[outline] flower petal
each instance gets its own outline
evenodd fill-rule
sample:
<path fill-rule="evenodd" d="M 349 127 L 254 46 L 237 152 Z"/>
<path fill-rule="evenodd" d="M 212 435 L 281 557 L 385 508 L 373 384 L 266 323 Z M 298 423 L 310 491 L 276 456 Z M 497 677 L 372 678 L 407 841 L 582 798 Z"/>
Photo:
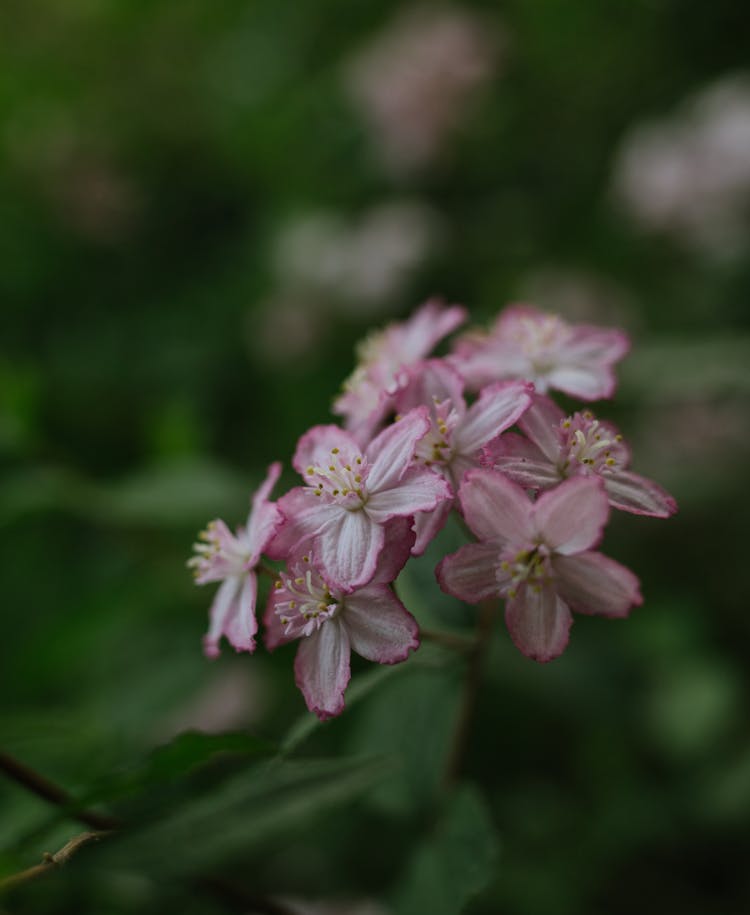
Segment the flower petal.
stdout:
<path fill-rule="evenodd" d="M 597 476 L 578 476 L 567 480 L 541 495 L 533 507 L 534 524 L 543 541 L 551 550 L 564 555 L 571 555 L 588 549 L 599 541 L 609 515 L 609 505 L 601 478 Z"/>
<path fill-rule="evenodd" d="M 444 526 L 453 506 L 453 499 L 448 499 L 438 504 L 432 511 L 416 513 L 414 517 L 414 530 L 416 534 L 416 539 L 411 550 L 413 556 L 421 556 L 429 544 Z"/>
<path fill-rule="evenodd" d="M 453 554 L 447 556 L 436 566 L 436 577 L 441 590 L 467 603 L 475 604 L 485 599 L 500 596 L 500 585 L 498 575 L 500 551 L 497 545 L 492 543 L 472 543 L 463 547 Z"/>
<path fill-rule="evenodd" d="M 677 511 L 677 503 L 670 494 L 652 480 L 628 471 L 617 471 L 602 475 L 610 504 L 616 508 L 636 514 L 667 519 Z"/>
<path fill-rule="evenodd" d="M 394 518 L 384 526 L 384 546 L 380 553 L 375 572 L 372 579 L 372 584 L 390 584 L 396 579 L 411 554 L 415 541 L 415 534 L 412 528 L 412 521 L 411 517 Z"/>
<path fill-rule="evenodd" d="M 530 405 L 533 386 L 523 381 L 506 381 L 489 385 L 483 388 L 477 400 L 468 411 L 463 421 L 456 429 L 454 435 L 454 450 L 466 456 L 472 456 L 483 446 L 515 423 Z"/>
<path fill-rule="evenodd" d="M 367 457 L 371 464 L 366 482 L 368 493 L 373 493 L 396 486 L 408 468 L 412 460 L 417 442 L 430 430 L 430 422 L 427 407 L 418 407 L 408 413 L 399 420 L 386 428 L 371 442 L 367 449 Z"/>
<path fill-rule="evenodd" d="M 459 492 L 459 500 L 465 520 L 478 539 L 514 543 L 524 543 L 528 541 L 533 531 L 531 520 L 532 504 L 523 489 L 496 471 L 485 469 L 467 471 Z"/>
<path fill-rule="evenodd" d="M 373 577 L 379 556 L 384 544 L 384 528 L 376 523 L 362 510 L 348 512 L 344 510 L 339 516 L 315 541 L 315 552 L 320 564 L 320 570 L 327 582 L 344 592 L 350 591 L 369 582 Z"/>
<path fill-rule="evenodd" d="M 316 633 L 301 640 L 294 663 L 296 684 L 303 694 L 308 709 L 316 714 L 322 720 L 341 714 L 344 708 L 344 691 L 350 679 L 350 648 L 348 634 L 337 618 L 326 621 Z"/>
<path fill-rule="evenodd" d="M 413 362 L 427 354 L 446 336 L 451 333 L 467 319 L 467 310 L 462 306 L 457 305 L 445 306 L 439 298 L 432 298 L 424 303 L 414 314 L 411 319 L 402 325 L 402 336 L 399 343 L 402 353 L 409 358 L 408 361 Z"/>
<path fill-rule="evenodd" d="M 277 504 L 284 519 L 281 525 L 265 548 L 266 555 L 273 559 L 285 559 L 298 547 L 309 541 L 335 523 L 347 511 L 340 506 L 324 501 L 324 497 L 319 497 L 311 490 L 305 487 L 296 487 L 280 498 Z"/>
<path fill-rule="evenodd" d="M 254 495 L 252 501 L 252 508 L 247 522 L 246 531 L 247 542 L 251 553 L 249 564 L 254 566 L 266 546 L 283 522 L 283 516 L 276 505 L 267 500 L 281 473 L 281 466 L 280 462 L 273 462 L 269 467 L 264 481 Z"/>
<path fill-rule="evenodd" d="M 555 388 L 571 396 L 584 401 L 591 401 L 612 397 L 616 387 L 616 378 L 611 368 L 606 365 L 592 364 L 583 366 L 573 365 L 561 365 L 544 374 L 544 380 L 547 388 Z"/>
<path fill-rule="evenodd" d="M 625 356 L 630 348 L 630 338 L 626 333 L 620 330 L 603 328 L 592 325 L 581 324 L 572 326 L 572 336 L 566 343 L 564 349 L 564 356 L 578 363 L 589 363 L 612 364 Z"/>
<path fill-rule="evenodd" d="M 560 482 L 561 477 L 555 465 L 551 463 L 537 446 L 524 437 L 511 432 L 506 432 L 483 448 L 481 455 L 481 465 L 502 473 L 524 488 L 537 490 L 548 488 Z"/>
<path fill-rule="evenodd" d="M 209 629 L 203 640 L 204 654 L 211 659 L 219 656 L 219 643 L 222 636 L 226 636 L 238 651 L 242 650 L 252 652 L 255 647 L 254 636 L 257 630 L 257 622 L 255 618 L 255 607 L 257 592 L 257 579 L 254 571 L 238 576 L 228 577 L 219 588 L 211 605 Z"/>
<path fill-rule="evenodd" d="M 276 596 L 279 592 L 274 588 L 271 589 L 263 616 L 264 632 L 263 642 L 268 651 L 272 651 L 281 645 L 293 640 L 295 635 L 286 636 L 285 633 L 286 626 L 282 624 L 278 614 L 276 612 L 277 600 Z"/>
<path fill-rule="evenodd" d="M 414 364 L 408 371 L 409 380 L 404 389 L 396 395 L 396 404 L 399 411 L 404 413 L 420 405 L 432 407 L 435 401 L 441 402 L 447 399 L 451 401 L 452 407 L 460 412 L 465 412 L 465 403 L 463 397 L 464 381 L 460 374 L 443 359 L 431 359 Z"/>
<path fill-rule="evenodd" d="M 449 483 L 441 476 L 423 467 L 414 467 L 409 469 L 400 481 L 391 488 L 382 490 L 371 495 L 365 507 L 365 511 L 373 521 L 381 524 L 395 517 L 403 517 L 423 511 L 431 511 L 442 501 L 451 497 L 451 489 Z"/>
<path fill-rule="evenodd" d="M 548 397 L 538 394 L 534 396 L 532 404 L 519 420 L 519 426 L 527 436 L 553 464 L 557 462 L 561 451 L 560 424 L 565 418 L 564 412 Z"/>
<path fill-rule="evenodd" d="M 525 585 L 520 588 L 518 596 L 507 603 L 505 614 L 506 624 L 514 643 L 524 655 L 542 664 L 550 661 L 562 654 L 569 640 L 569 632 L 573 619 L 569 609 L 552 587 L 534 587 Z"/>
<path fill-rule="evenodd" d="M 386 585 L 369 585 L 347 597 L 341 623 L 348 631 L 351 647 L 356 653 L 368 660 L 384 664 L 394 664 L 406 659 L 410 651 L 419 647 L 418 628 L 416 621 Z"/>
<path fill-rule="evenodd" d="M 232 646 L 238 651 L 245 651 L 252 652 L 255 647 L 255 635 L 258 629 L 258 625 L 255 613 L 257 594 L 257 577 L 255 572 L 251 571 L 246 574 L 236 601 L 234 605 L 234 611 L 227 620 L 224 629 L 225 635 Z"/>
<path fill-rule="evenodd" d="M 640 605 L 642 601 L 638 579 L 631 571 L 614 560 L 598 552 L 585 552 L 574 556 L 554 556 L 551 562 L 557 577 L 556 588 L 561 598 L 576 612 L 601 615 L 608 617 L 626 617 L 631 607 Z"/>
<path fill-rule="evenodd" d="M 354 436 L 335 425 L 331 424 L 312 427 L 299 439 L 292 462 L 294 469 L 305 478 L 307 468 L 311 466 L 326 466 L 330 463 L 332 449 L 337 448 L 343 453 L 358 453 L 360 449 Z"/>

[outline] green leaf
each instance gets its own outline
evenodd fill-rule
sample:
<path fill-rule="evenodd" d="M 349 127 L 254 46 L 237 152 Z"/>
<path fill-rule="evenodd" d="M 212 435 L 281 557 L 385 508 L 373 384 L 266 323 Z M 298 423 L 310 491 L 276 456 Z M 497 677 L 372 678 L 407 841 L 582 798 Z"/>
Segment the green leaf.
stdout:
<path fill-rule="evenodd" d="M 405 878 L 397 891 L 394 906 L 397 915 L 412 915 L 424 912 L 433 915 L 458 915 L 469 901 L 486 887 L 492 880 L 498 847 L 496 835 L 485 802 L 473 786 L 463 785 L 449 798 L 434 832 L 413 856 Z"/>
<path fill-rule="evenodd" d="M 93 521 L 122 526 L 176 527 L 202 524 L 206 519 L 224 514 L 242 519 L 247 510 L 249 496 L 254 487 L 230 468 L 207 459 L 181 458 L 147 466 L 119 480 L 104 484 L 98 483 L 66 468 L 39 466 L 17 472 L 0 487 L 0 525 L 13 523 L 28 513 L 51 511 L 64 511 Z"/>
<path fill-rule="evenodd" d="M 417 654 L 404 663 L 393 665 L 378 665 L 365 673 L 353 678 L 345 693 L 347 712 L 356 704 L 367 697 L 382 683 L 407 674 L 412 674 L 417 670 L 440 668 L 455 661 L 450 652 L 436 646 L 423 646 Z M 292 726 L 281 744 L 281 753 L 287 755 L 296 749 L 322 724 L 314 714 L 308 713 L 303 716 Z"/>
<path fill-rule="evenodd" d="M 94 788 L 87 794 L 85 804 L 106 803 L 179 778 L 214 759 L 220 754 L 232 753 L 260 757 L 270 756 L 277 750 L 274 744 L 250 734 L 240 732 L 221 734 L 209 734 L 196 731 L 187 731 L 177 736 L 174 740 L 152 751 L 143 761 L 111 777 Z"/>
<path fill-rule="evenodd" d="M 200 794 L 181 798 L 180 808 L 154 823 L 131 829 L 102 849 L 105 863 L 122 864 L 145 873 L 174 874 L 203 870 L 238 854 L 244 855 L 252 848 L 273 838 L 293 837 L 302 824 L 336 806 L 346 803 L 376 784 L 390 770 L 390 764 L 382 758 L 345 758 L 290 761 L 277 759 L 250 766 Z"/>
<path fill-rule="evenodd" d="M 430 807 L 440 790 L 461 696 L 460 674 L 464 661 L 449 651 L 430 646 L 442 660 L 439 666 L 412 668 L 410 676 L 388 681 L 358 714 L 353 724 L 350 747 L 352 752 L 365 754 L 385 751 L 399 762 L 398 770 L 374 792 L 372 800 L 382 809 L 396 815 Z"/>

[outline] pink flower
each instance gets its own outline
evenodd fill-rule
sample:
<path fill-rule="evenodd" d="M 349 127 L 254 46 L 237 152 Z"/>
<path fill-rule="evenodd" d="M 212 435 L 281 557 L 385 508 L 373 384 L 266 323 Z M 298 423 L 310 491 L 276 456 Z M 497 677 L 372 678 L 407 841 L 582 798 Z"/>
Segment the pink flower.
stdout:
<path fill-rule="evenodd" d="M 442 590 L 470 604 L 498 596 L 506 599 L 505 619 L 513 641 L 523 654 L 542 663 L 558 657 L 567 645 L 572 618 L 571 611 L 623 618 L 632 606 L 642 603 L 638 580 L 627 568 L 590 548 L 598 544 L 610 510 L 601 479 L 594 477 L 573 477 L 543 495 L 533 504 L 522 488 L 494 470 L 480 469 L 467 472 L 459 496 L 466 522 L 480 542 L 470 544 L 442 560 L 435 571 Z"/>
<path fill-rule="evenodd" d="M 613 424 L 598 421 L 590 411 L 578 412 L 568 416 L 547 397 L 537 395 L 531 407 L 518 421 L 527 438 L 511 434 L 490 443 L 483 451 L 482 465 L 498 470 L 527 489 L 546 489 L 571 476 L 601 476 L 610 503 L 613 507 L 636 514 L 667 518 L 678 510 L 675 500 L 655 482 L 627 470 L 631 453 Z"/>
<path fill-rule="evenodd" d="M 416 6 L 406 5 L 373 41 L 358 54 L 346 71 L 346 86 L 368 124 L 378 152 L 391 172 L 401 174 L 426 166 L 444 150 L 449 139 L 466 119 L 479 88 L 492 75 L 502 34 L 493 22 L 480 18 L 463 8 L 420 4 Z"/>
<path fill-rule="evenodd" d="M 193 568 L 196 583 L 201 584 L 216 581 L 222 581 L 210 609 L 210 627 L 204 639 L 204 653 L 211 658 L 219 656 L 219 641 L 223 634 L 237 651 L 253 651 L 255 647 L 257 583 L 256 569 L 262 553 L 282 523 L 282 516 L 277 507 L 268 501 L 268 497 L 281 472 L 281 465 L 277 462 L 269 467 L 265 480 L 253 497 L 251 510 L 246 524 L 233 535 L 222 520 L 213 520 L 199 536 L 201 541 L 194 545 L 196 555 L 187 562 Z"/>
<path fill-rule="evenodd" d="M 473 405 L 468 407 L 463 396 L 464 382 L 460 375 L 443 360 L 434 359 L 415 364 L 408 372 L 409 381 L 396 398 L 397 409 L 404 411 L 422 404 L 430 407 L 431 429 L 418 443 L 415 452 L 416 460 L 443 476 L 456 491 L 465 472 L 472 467 L 478 466 L 481 448 L 514 424 L 531 403 L 532 385 L 522 381 L 499 382 L 484 388 Z M 414 555 L 421 555 L 430 541 L 442 527 L 452 506 L 453 499 L 446 499 L 434 511 L 415 515 L 416 542 L 413 549 Z"/>
<path fill-rule="evenodd" d="M 358 588 L 372 579 L 380 555 L 386 544 L 384 525 L 393 518 L 411 516 L 420 511 L 430 511 L 452 494 L 445 479 L 425 468 L 412 465 L 417 442 L 429 431 L 430 425 L 426 407 L 419 407 L 385 429 L 362 451 L 351 434 L 333 425 L 314 427 L 300 439 L 293 461 L 294 466 L 309 485 L 291 490 L 278 501 L 285 521 L 266 551 L 272 558 L 283 559 L 310 545 L 327 579 L 343 591 Z"/>
<path fill-rule="evenodd" d="M 382 664 L 394 664 L 406 659 L 410 651 L 419 647 L 417 623 L 388 587 L 408 557 L 413 537 L 407 521 L 391 523 L 388 536 L 394 548 L 385 553 L 373 579 L 363 587 L 347 592 L 327 580 L 311 552 L 292 560 L 287 573 L 282 572 L 270 597 L 264 618 L 267 647 L 271 650 L 283 643 L 296 639 L 301 639 L 295 661 L 295 680 L 303 695 L 308 708 L 322 720 L 340 714 L 344 708 L 344 692 L 350 678 L 350 650 L 369 660 Z"/>
<path fill-rule="evenodd" d="M 421 306 L 408 321 L 398 324 L 394 323 L 367 337 L 358 348 L 359 365 L 344 383 L 344 391 L 333 404 L 333 413 L 344 417 L 344 426 L 364 446 L 393 408 L 393 395 L 409 380 L 404 369 L 428 355 L 439 341 L 456 329 L 466 318 L 466 310 L 459 306 L 443 307 L 435 298 Z"/>
<path fill-rule="evenodd" d="M 472 388 L 477 389 L 490 382 L 510 378 L 520 378 L 534 383 L 538 392 L 544 393 L 549 389 L 557 389 L 586 402 L 612 396 L 616 383 L 612 367 L 629 349 L 629 339 L 622 331 L 604 329 L 585 324 L 571 325 L 555 315 L 545 314 L 530 306 L 516 305 L 504 310 L 489 332 L 472 331 L 458 340 L 450 359 Z"/>

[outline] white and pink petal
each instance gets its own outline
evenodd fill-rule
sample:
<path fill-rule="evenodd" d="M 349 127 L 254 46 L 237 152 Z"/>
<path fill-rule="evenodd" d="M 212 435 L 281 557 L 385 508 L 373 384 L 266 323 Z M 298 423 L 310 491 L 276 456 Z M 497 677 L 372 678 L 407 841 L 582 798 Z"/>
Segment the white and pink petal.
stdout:
<path fill-rule="evenodd" d="M 350 454 L 354 455 L 359 453 L 359 447 L 355 438 L 349 433 L 334 424 L 314 426 L 299 439 L 292 462 L 294 469 L 305 478 L 310 467 L 325 467 L 330 464 L 332 451 L 336 448 L 342 454 Z"/>
<path fill-rule="evenodd" d="M 436 568 L 436 577 L 441 590 L 469 604 L 476 604 L 483 600 L 500 596 L 501 586 L 505 583 L 500 565 L 500 551 L 497 545 L 490 543 L 472 543 L 445 557 Z"/>
<path fill-rule="evenodd" d="M 217 590 L 209 612 L 209 628 L 203 640 L 204 654 L 210 658 L 217 658 L 220 652 L 219 645 L 222 636 L 226 637 L 237 651 L 253 651 L 255 647 L 255 634 L 257 630 L 257 622 L 255 616 L 255 608 L 257 592 L 257 579 L 254 571 L 241 575 L 228 577 Z"/>
<path fill-rule="evenodd" d="M 482 468 L 468 471 L 459 490 L 459 500 L 462 512 L 467 524 L 479 540 L 506 543 L 526 543 L 531 537 L 533 530 L 531 518 L 532 504 L 523 489 L 497 471 Z"/>
<path fill-rule="evenodd" d="M 453 499 L 448 499 L 438 504 L 432 511 L 415 513 L 413 529 L 416 535 L 411 551 L 414 556 L 422 555 L 431 542 L 444 526 L 450 514 L 453 503 Z"/>
<path fill-rule="evenodd" d="M 305 487 L 296 487 L 280 498 L 277 504 L 283 517 L 283 522 L 265 548 L 265 552 L 270 558 L 279 560 L 286 559 L 297 549 L 310 542 L 329 527 L 337 523 L 345 509 L 318 496 L 311 490 Z"/>
<path fill-rule="evenodd" d="M 463 394 L 465 384 L 463 378 L 445 359 L 430 359 L 415 364 L 408 369 L 408 382 L 396 397 L 396 405 L 400 413 L 404 413 L 422 404 L 431 408 L 435 402 L 450 400 L 453 408 L 462 413 L 466 410 Z"/>
<path fill-rule="evenodd" d="M 367 482 L 368 493 L 373 493 L 395 487 L 404 475 L 412 462 L 417 442 L 426 435 L 430 428 L 429 414 L 427 408 L 423 406 L 414 409 L 382 431 L 368 446 L 366 453 L 370 466 Z"/>
<path fill-rule="evenodd" d="M 274 462 L 268 469 L 266 478 L 252 498 L 252 507 L 246 527 L 246 538 L 250 552 L 249 565 L 255 565 L 266 546 L 283 522 L 283 516 L 277 505 L 269 501 L 269 496 L 281 473 L 281 466 L 280 462 Z"/>
<path fill-rule="evenodd" d="M 412 552 L 415 541 L 415 533 L 412 527 L 412 521 L 411 517 L 394 518 L 384 526 L 384 546 L 380 553 L 372 580 L 372 584 L 389 584 L 395 581 Z"/>
<path fill-rule="evenodd" d="M 493 469 L 504 474 L 525 489 L 539 490 L 548 488 L 560 482 L 562 478 L 556 466 L 549 461 L 537 446 L 524 437 L 512 432 L 507 432 L 483 448 L 480 459 L 482 467 Z"/>
<path fill-rule="evenodd" d="M 301 640 L 297 653 L 294 666 L 296 684 L 303 694 L 308 709 L 322 720 L 339 715 L 344 710 L 344 692 L 350 678 L 350 647 L 348 633 L 337 617 L 326 622 L 312 635 Z"/>
<path fill-rule="evenodd" d="M 584 401 L 591 401 L 613 397 L 616 386 L 616 378 L 613 371 L 608 365 L 594 364 L 581 366 L 573 364 L 562 364 L 545 373 L 543 377 L 547 389 L 553 388 Z"/>
<path fill-rule="evenodd" d="M 554 488 L 544 492 L 533 506 L 533 522 L 537 535 L 551 551 L 566 555 L 571 555 L 590 548 L 600 541 L 609 513 L 609 506 L 602 479 L 597 476 L 577 476 L 564 481 Z"/>
<path fill-rule="evenodd" d="M 516 422 L 530 406 L 533 386 L 523 381 L 507 381 L 494 383 L 483 388 L 476 402 L 471 406 L 463 420 L 454 432 L 454 450 L 466 456 L 473 455 L 489 442 Z"/>
<path fill-rule="evenodd" d="M 452 495 L 450 484 L 441 476 L 424 467 L 413 467 L 406 471 L 401 480 L 391 488 L 379 491 L 370 495 L 364 509 L 368 516 L 376 523 L 382 524 L 393 518 L 412 515 L 418 512 L 430 511 L 445 499 L 450 499 Z"/>
<path fill-rule="evenodd" d="M 405 660 L 410 652 L 419 647 L 418 627 L 416 621 L 386 585 L 370 585 L 353 593 L 346 598 L 345 608 L 341 616 L 342 624 L 347 630 L 352 650 L 368 660 L 383 664 L 393 664 Z"/>
<path fill-rule="evenodd" d="M 515 645 L 524 655 L 540 663 L 546 663 L 560 656 L 568 644 L 569 632 L 573 619 L 568 607 L 551 586 L 536 586 L 522 585 L 517 596 L 507 602 L 505 613 L 506 624 Z"/>
<path fill-rule="evenodd" d="M 660 518 L 668 518 L 677 511 L 676 501 L 666 490 L 650 479 L 628 471 L 614 471 L 602 475 L 610 504 L 616 508 L 636 514 Z"/>
<path fill-rule="evenodd" d="M 383 526 L 374 522 L 363 510 L 351 511 L 342 510 L 332 524 L 314 540 L 314 550 L 324 579 L 342 592 L 349 592 L 373 579 L 379 557 L 385 542 Z"/>
<path fill-rule="evenodd" d="M 627 616 L 631 608 L 642 603 L 639 580 L 629 569 L 612 559 L 598 552 L 584 552 L 574 556 L 554 556 L 552 563 L 556 578 L 555 586 L 561 598 L 576 612 L 615 618 Z"/>
<path fill-rule="evenodd" d="M 538 394 L 533 397 L 532 404 L 519 420 L 519 426 L 531 442 L 533 442 L 550 462 L 556 463 L 559 457 L 561 447 L 560 424 L 565 418 L 565 414 L 549 397 Z"/>

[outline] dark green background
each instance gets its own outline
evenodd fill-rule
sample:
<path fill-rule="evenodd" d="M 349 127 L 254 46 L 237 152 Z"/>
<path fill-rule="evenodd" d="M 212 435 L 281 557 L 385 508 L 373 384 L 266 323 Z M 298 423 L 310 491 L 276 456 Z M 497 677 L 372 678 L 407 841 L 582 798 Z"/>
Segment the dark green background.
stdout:
<path fill-rule="evenodd" d="M 405 912 L 455 912 L 477 890 L 467 912 L 521 915 L 653 912 L 740 913 L 750 909 L 750 734 L 748 726 L 747 514 L 750 256 L 707 257 L 674 238 L 642 232 L 613 201 L 610 179 L 619 142 L 634 123 L 670 115 L 691 93 L 747 64 L 750 12 L 731 0 L 529 0 L 455 5 L 482 14 L 506 36 L 495 71 L 432 163 L 398 175 L 380 165 L 360 112 L 342 85 L 346 64 L 403 8 L 394 2 L 185 0 L 151 2 L 5 1 L 0 14 L 0 538 L 4 637 L 0 642 L 0 745 L 82 797 L 94 790 L 136 820 L 168 823 L 99 857 L 82 852 L 63 874 L 8 898 L 8 912 L 226 911 L 228 900 L 192 892 L 195 875 L 218 873 L 254 893 L 309 899 L 380 899 Z M 405 315 L 432 292 L 467 305 L 474 321 L 486 321 L 505 303 L 539 288 L 538 305 L 557 308 L 556 277 L 592 277 L 603 292 L 600 321 L 625 324 L 635 338 L 615 404 L 599 411 L 617 419 L 635 449 L 635 467 L 675 492 L 681 513 L 668 522 L 617 515 L 604 547 L 641 576 L 646 603 L 626 623 L 580 618 L 565 656 L 546 668 L 515 652 L 504 630 L 496 630 L 461 792 L 442 801 L 437 788 L 461 683 L 461 662 L 437 656 L 387 679 L 340 719 L 316 731 L 287 765 L 315 756 L 296 805 L 297 775 L 237 753 L 191 771 L 212 745 L 167 762 L 163 782 L 149 770 L 117 802 L 112 775 L 138 771 L 149 751 L 187 728 L 247 732 L 277 742 L 305 709 L 291 676 L 293 650 L 205 661 L 199 648 L 212 589 L 195 589 L 184 567 L 196 529 L 218 514 L 235 525 L 271 459 L 288 461 L 300 433 L 328 419 L 331 400 L 354 363 L 353 346 L 372 324 Z M 430 207 L 441 227 L 432 250 L 372 319 L 316 291 L 293 289 L 303 309 L 315 309 L 316 343 L 302 353 L 282 332 L 263 337 L 269 305 L 290 293 L 274 264 L 274 241 L 288 221 L 321 209 L 356 223 L 371 207 L 402 197 Z M 0 866 L 7 873 L 31 865 L 79 830 L 10 783 L 0 783 Z M 472 626 L 436 589 L 428 560 L 412 566 L 403 589 L 416 616 L 446 625 Z M 201 801 L 197 825 L 168 824 Z M 273 828 L 246 835 L 247 823 L 261 823 L 266 803 Z M 293 785 L 262 789 L 269 777 Z"/>

